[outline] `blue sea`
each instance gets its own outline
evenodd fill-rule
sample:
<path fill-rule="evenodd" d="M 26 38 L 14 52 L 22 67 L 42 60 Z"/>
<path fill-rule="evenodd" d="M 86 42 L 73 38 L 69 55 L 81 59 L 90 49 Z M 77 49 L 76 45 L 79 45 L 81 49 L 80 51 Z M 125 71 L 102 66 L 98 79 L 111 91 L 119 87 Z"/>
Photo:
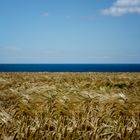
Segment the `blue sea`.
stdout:
<path fill-rule="evenodd" d="M 0 72 L 140 72 L 140 64 L 0 64 Z"/>

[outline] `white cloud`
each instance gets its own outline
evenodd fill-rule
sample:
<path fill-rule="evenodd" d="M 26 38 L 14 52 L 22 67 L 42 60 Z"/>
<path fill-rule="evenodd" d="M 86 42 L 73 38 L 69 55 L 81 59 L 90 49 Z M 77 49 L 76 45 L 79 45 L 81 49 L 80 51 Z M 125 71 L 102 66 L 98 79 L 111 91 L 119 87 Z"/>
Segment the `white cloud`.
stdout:
<path fill-rule="evenodd" d="M 140 0 L 116 0 L 111 7 L 107 8 L 102 10 L 101 12 L 103 15 L 114 16 L 120 16 L 128 14 L 134 14 L 132 13 L 140 14 Z"/>

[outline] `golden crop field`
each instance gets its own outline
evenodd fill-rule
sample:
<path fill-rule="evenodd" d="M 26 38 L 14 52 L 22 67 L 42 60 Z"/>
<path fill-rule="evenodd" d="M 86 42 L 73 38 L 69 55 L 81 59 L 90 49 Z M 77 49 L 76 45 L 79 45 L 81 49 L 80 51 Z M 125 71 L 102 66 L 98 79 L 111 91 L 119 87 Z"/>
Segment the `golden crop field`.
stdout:
<path fill-rule="evenodd" d="M 139 140 L 140 138 L 140 73 L 0 73 L 0 140 Z"/>

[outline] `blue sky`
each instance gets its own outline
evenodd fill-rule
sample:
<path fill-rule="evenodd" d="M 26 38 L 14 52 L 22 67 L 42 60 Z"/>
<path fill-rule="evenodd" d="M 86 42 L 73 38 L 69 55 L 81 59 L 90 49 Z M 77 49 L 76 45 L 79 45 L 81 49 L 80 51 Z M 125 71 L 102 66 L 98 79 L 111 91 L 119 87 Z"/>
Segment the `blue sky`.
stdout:
<path fill-rule="evenodd" d="M 72 0 L 0 0 L 0 63 L 140 63 L 140 0 Z"/>

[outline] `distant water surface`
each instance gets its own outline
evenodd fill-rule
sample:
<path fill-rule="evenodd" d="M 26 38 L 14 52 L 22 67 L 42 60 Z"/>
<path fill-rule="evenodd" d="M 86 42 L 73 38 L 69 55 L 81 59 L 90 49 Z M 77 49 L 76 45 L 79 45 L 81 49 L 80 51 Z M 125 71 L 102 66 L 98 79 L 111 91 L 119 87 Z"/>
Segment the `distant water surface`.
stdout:
<path fill-rule="evenodd" d="M 0 72 L 140 72 L 140 64 L 0 64 Z"/>

